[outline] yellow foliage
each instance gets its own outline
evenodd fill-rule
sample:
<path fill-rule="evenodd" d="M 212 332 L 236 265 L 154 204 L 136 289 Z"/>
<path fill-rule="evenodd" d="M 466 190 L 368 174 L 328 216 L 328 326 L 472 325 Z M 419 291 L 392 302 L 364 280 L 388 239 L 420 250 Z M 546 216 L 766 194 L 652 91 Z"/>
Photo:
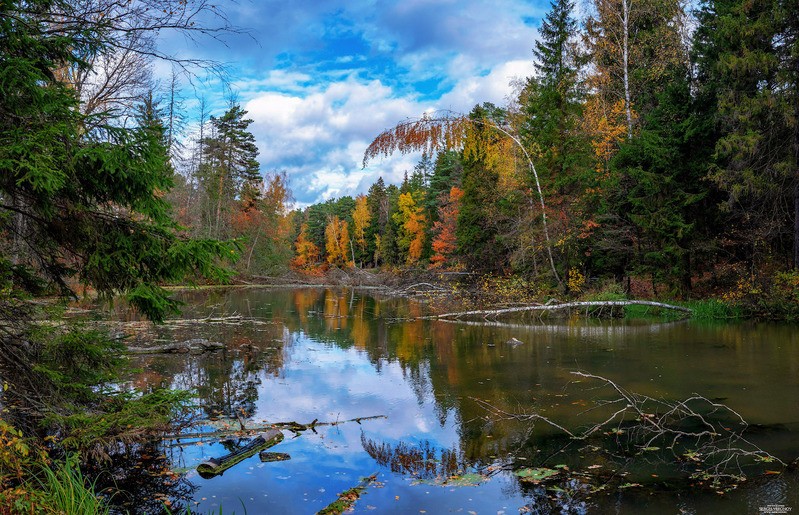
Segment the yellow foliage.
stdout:
<path fill-rule="evenodd" d="M 359 195 L 356 199 L 356 206 L 352 213 L 353 221 L 353 235 L 356 243 L 361 251 L 364 251 L 366 247 L 365 231 L 369 226 L 371 218 L 367 203 L 367 197 L 364 195 Z"/>
<path fill-rule="evenodd" d="M 582 291 L 586 281 L 585 277 L 577 267 L 572 267 L 568 273 L 568 280 L 567 282 L 569 290 L 574 293 L 579 293 Z"/>
<path fill-rule="evenodd" d="M 308 229 L 308 223 L 303 223 L 299 234 L 295 243 L 296 256 L 292 261 L 292 267 L 299 269 L 308 269 L 316 265 L 319 260 L 319 249 L 313 242 L 309 240 L 307 235 Z"/>
<path fill-rule="evenodd" d="M 411 193 L 402 193 L 398 200 L 398 212 L 393 215 L 395 220 L 400 226 L 400 235 L 398 242 L 401 248 L 407 251 L 406 264 L 411 265 L 419 261 L 423 249 L 426 224 L 426 218 L 421 207 L 418 206 Z"/>
<path fill-rule="evenodd" d="M 327 259 L 328 263 L 335 266 L 350 267 L 354 266 L 354 262 L 350 260 L 350 242 L 348 226 L 346 220 L 340 220 L 337 216 L 333 216 L 328 223 L 325 229 Z"/>

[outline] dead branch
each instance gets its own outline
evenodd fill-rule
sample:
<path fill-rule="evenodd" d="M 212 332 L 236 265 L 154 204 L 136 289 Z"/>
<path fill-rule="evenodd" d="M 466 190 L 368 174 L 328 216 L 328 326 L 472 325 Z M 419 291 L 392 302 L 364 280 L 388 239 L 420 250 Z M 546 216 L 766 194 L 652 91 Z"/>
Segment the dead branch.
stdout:
<path fill-rule="evenodd" d="M 182 342 L 172 342 L 165 344 L 146 347 L 129 347 L 125 350 L 127 354 L 153 354 L 176 353 L 190 353 L 195 354 L 215 351 L 224 349 L 225 345 L 220 342 L 215 342 L 200 338 L 187 340 Z"/>
<path fill-rule="evenodd" d="M 783 468 L 789 465 L 747 439 L 745 435 L 748 425 L 740 414 L 728 406 L 714 402 L 696 393 L 686 399 L 671 401 L 654 398 L 629 391 L 608 378 L 573 370 L 574 376 L 601 382 L 601 387 L 609 387 L 616 397 L 612 399 L 599 399 L 595 406 L 584 411 L 580 415 L 600 409 L 611 409 L 610 415 L 580 431 L 571 430 L 536 412 L 509 412 L 480 399 L 471 398 L 497 419 L 514 420 L 533 423 L 543 422 L 576 440 L 611 437 L 615 439 L 615 445 L 632 450 L 637 457 L 647 452 L 666 450 L 679 462 L 688 462 L 697 467 L 692 477 L 719 487 L 744 478 L 743 467 L 755 463 L 774 463 Z"/>

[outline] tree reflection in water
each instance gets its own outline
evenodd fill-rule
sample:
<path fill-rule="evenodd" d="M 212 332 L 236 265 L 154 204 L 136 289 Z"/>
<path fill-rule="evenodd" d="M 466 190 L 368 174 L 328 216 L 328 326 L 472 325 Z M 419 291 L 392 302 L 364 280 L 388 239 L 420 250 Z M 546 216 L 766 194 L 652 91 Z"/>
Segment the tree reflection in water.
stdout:
<path fill-rule="evenodd" d="M 416 479 L 441 483 L 446 482 L 449 478 L 462 474 L 467 467 L 459 459 L 459 453 L 453 449 L 440 449 L 433 446 L 429 441 L 425 441 L 416 446 L 401 442 L 393 445 L 371 439 L 362 434 L 361 441 L 364 450 L 380 465 L 388 468 L 395 473 L 410 475 Z"/>

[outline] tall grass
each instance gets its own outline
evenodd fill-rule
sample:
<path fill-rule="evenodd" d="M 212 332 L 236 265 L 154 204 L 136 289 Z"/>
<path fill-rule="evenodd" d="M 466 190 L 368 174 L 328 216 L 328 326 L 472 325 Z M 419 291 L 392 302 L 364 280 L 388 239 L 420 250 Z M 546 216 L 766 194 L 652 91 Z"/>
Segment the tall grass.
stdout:
<path fill-rule="evenodd" d="M 696 320 L 734 320 L 746 318 L 744 311 L 739 305 L 734 304 L 717 299 L 699 300 L 679 303 L 693 310 L 693 314 L 692 318 Z"/>
<path fill-rule="evenodd" d="M 747 318 L 744 310 L 738 305 L 715 299 L 707 299 L 703 300 L 696 300 L 677 302 L 667 302 L 692 309 L 694 313 L 689 317 L 693 320 L 706 321 L 737 320 Z M 653 307 L 632 305 L 624 307 L 624 315 L 626 319 L 644 319 L 648 318 L 671 319 L 680 319 L 685 318 L 685 314 L 675 311 Z"/>
<path fill-rule="evenodd" d="M 55 513 L 65 513 L 71 515 L 105 515 L 109 513 L 109 509 L 105 502 L 97 497 L 94 490 L 94 483 L 89 483 L 81 472 L 73 458 L 68 458 L 55 468 L 48 466 L 42 467 L 42 476 L 39 480 L 41 490 L 49 508 Z"/>

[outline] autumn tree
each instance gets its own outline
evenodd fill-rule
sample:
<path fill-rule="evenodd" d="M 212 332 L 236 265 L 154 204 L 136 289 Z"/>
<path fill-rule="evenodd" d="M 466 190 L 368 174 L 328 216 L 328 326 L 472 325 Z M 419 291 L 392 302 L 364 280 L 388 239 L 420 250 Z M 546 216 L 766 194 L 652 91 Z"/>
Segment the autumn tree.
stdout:
<path fill-rule="evenodd" d="M 364 195 L 359 195 L 356 199 L 356 206 L 352 213 L 353 225 L 353 234 L 360 262 L 363 263 L 364 259 L 368 258 L 367 251 L 367 242 L 366 235 L 371 221 L 371 217 L 367 202 L 367 197 Z"/>
<path fill-rule="evenodd" d="M 308 237 L 308 223 L 302 223 L 300 231 L 295 243 L 295 255 L 290 264 L 296 269 L 308 271 L 313 269 L 320 262 L 320 254 L 319 249 Z"/>
<path fill-rule="evenodd" d="M 585 42 L 590 56 L 592 68 L 588 83 L 593 95 L 594 109 L 603 115 L 595 116 L 595 120 L 615 121 L 615 112 L 623 111 L 623 122 L 627 140 L 632 138 L 641 113 L 646 113 L 651 106 L 660 85 L 668 80 L 670 68 L 677 63 L 685 65 L 687 50 L 682 37 L 683 33 L 681 23 L 685 22 L 682 4 L 677 0 L 593 0 L 594 13 L 586 21 Z M 611 127 L 617 126 L 611 122 Z"/>
<path fill-rule="evenodd" d="M 518 181 L 518 171 L 515 166 L 516 156 L 505 152 L 511 148 L 518 150 L 524 157 L 522 163 L 526 162 L 527 168 L 535 184 L 535 191 L 521 193 L 528 194 L 528 205 L 533 206 L 536 197 L 541 208 L 540 213 L 544 243 L 551 271 L 558 283 L 562 282 L 555 266 L 551 241 L 549 237 L 545 201 L 536 169 L 531 157 L 510 127 L 506 125 L 504 115 L 497 117 L 485 116 L 484 112 L 496 113 L 497 108 L 489 103 L 484 106 L 477 106 L 469 116 L 445 112 L 437 116 L 426 114 L 419 119 L 403 122 L 377 136 L 364 153 L 364 165 L 376 156 L 390 154 L 395 151 L 403 152 L 463 149 L 465 155 L 484 156 L 492 166 L 502 163 L 497 170 L 497 179 L 502 178 L 505 187 Z M 464 166 L 463 184 L 465 193 L 464 198 L 469 197 L 466 178 L 467 170 Z M 490 134 L 491 138 L 474 138 L 474 134 L 479 132 Z M 501 174 L 498 171 L 511 172 Z M 484 264 L 485 260 L 476 262 Z M 484 151 L 492 148 L 491 152 Z"/>
<path fill-rule="evenodd" d="M 456 227 L 461 199 L 463 195 L 463 190 L 453 185 L 445 201 L 442 201 L 439 208 L 438 219 L 435 223 L 433 229 L 434 238 L 433 236 L 432 246 L 434 253 L 430 260 L 432 267 L 444 267 L 451 263 L 451 259 L 455 255 L 457 248 L 456 231 Z"/>
<path fill-rule="evenodd" d="M 327 254 L 327 262 L 333 266 L 346 267 L 351 267 L 355 264 L 351 259 L 351 247 L 352 243 L 350 239 L 348 225 L 346 220 L 341 220 L 337 215 L 333 215 L 330 219 L 325 229 L 325 238 L 326 242 L 325 246 Z"/>
<path fill-rule="evenodd" d="M 426 224 L 426 219 L 423 208 L 420 204 L 421 192 L 417 193 L 416 198 L 413 193 L 409 192 L 400 194 L 397 205 L 398 210 L 392 217 L 399 227 L 399 232 L 397 240 L 398 245 L 405 256 L 405 264 L 412 265 L 418 263 L 422 255 L 424 244 Z"/>
<path fill-rule="evenodd" d="M 289 236 L 291 229 L 291 221 L 289 206 L 292 201 L 292 196 L 288 186 L 288 178 L 286 172 L 272 172 L 267 174 L 264 181 L 248 181 L 242 188 L 237 205 L 232 217 L 232 236 L 244 241 L 243 258 L 239 264 L 239 269 L 246 274 L 271 274 L 280 272 L 287 267 L 292 254 Z"/>

